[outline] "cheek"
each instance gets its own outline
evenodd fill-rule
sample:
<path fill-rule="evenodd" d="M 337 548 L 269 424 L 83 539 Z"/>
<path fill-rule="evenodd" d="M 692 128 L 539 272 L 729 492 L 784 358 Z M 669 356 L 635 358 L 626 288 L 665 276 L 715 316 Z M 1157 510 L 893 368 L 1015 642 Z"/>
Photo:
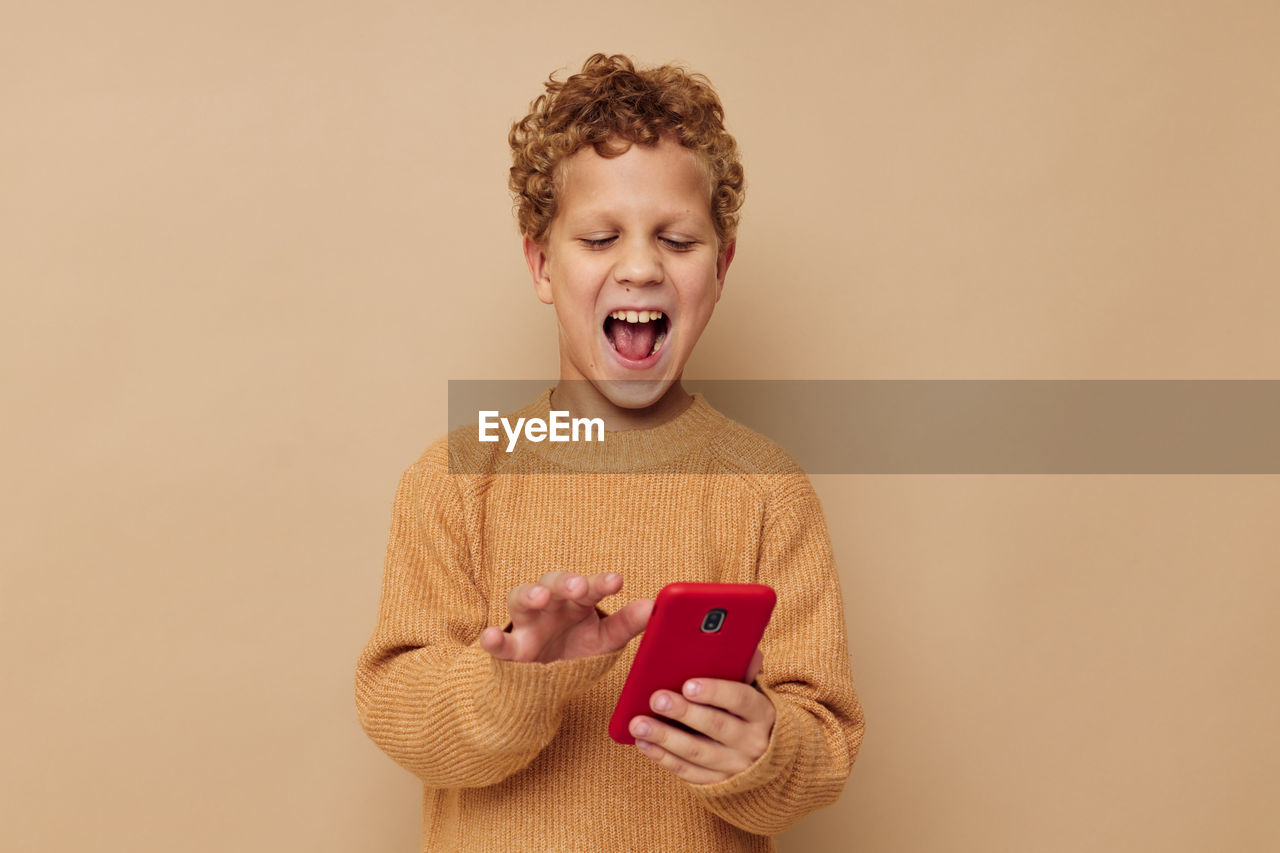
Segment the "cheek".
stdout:
<path fill-rule="evenodd" d="M 575 337 L 586 337 L 594 332 L 594 324 L 591 312 L 582 306 L 567 302 L 557 302 L 556 306 L 561 309 L 557 312 L 557 322 L 565 333 Z"/>
<path fill-rule="evenodd" d="M 704 322 L 710 315 L 718 300 L 720 289 L 716 280 L 713 278 L 701 283 L 692 297 L 687 308 Z"/>
<path fill-rule="evenodd" d="M 714 302 L 709 300 L 688 307 L 685 312 L 684 332 L 681 336 L 683 345 L 691 349 L 700 338 L 707 326 L 711 317 Z"/>

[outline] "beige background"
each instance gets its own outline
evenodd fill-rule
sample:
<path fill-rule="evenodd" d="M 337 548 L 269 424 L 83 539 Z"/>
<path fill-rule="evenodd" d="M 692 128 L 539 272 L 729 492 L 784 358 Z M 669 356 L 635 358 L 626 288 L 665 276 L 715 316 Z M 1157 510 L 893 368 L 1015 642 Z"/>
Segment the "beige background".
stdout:
<path fill-rule="evenodd" d="M 750 184 L 737 261 L 689 374 L 717 378 L 1280 378 L 1280 166 L 1280 5 L 1259 2 L 984 2 L 487 4 L 122 1 L 7 4 L 0 22 L 0 255 L 3 406 L 0 621 L 4 691 L 0 847 L 7 851 L 414 851 L 419 788 L 359 731 L 352 700 L 353 661 L 373 626 L 390 501 L 398 474 L 444 426 L 447 378 L 552 377 L 556 363 L 552 313 L 534 299 L 508 206 L 506 132 L 550 73 L 600 50 L 689 63 L 716 82 L 743 150 Z M 781 838 L 783 851 L 1263 851 L 1280 847 L 1278 478 L 1274 476 L 817 476 L 843 574 L 855 674 L 869 715 L 868 737 L 843 799 Z"/>

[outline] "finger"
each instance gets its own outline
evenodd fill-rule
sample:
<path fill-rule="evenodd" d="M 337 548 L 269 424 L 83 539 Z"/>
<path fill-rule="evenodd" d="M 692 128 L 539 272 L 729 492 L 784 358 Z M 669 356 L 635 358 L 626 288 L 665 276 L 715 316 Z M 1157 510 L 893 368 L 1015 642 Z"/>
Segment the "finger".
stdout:
<path fill-rule="evenodd" d="M 514 622 L 525 621 L 538 611 L 543 610 L 551 600 L 550 592 L 546 587 L 536 584 L 522 584 L 512 589 L 508 596 L 508 610 Z"/>
<path fill-rule="evenodd" d="M 690 764 L 662 747 L 649 741 L 637 739 L 635 743 L 638 750 L 648 758 L 666 769 L 674 775 L 692 784 L 712 784 L 729 778 L 729 774 Z"/>
<path fill-rule="evenodd" d="M 644 630 L 650 617 L 654 603 L 653 599 L 637 599 L 627 604 L 601 622 L 600 630 L 603 643 L 608 651 L 614 651 L 623 647 Z"/>
<path fill-rule="evenodd" d="M 748 684 L 720 679 L 698 678 L 689 680 L 683 685 L 682 694 L 690 702 L 722 709 L 749 722 L 766 722 L 772 724 L 775 714 L 772 702 L 760 691 Z"/>
<path fill-rule="evenodd" d="M 749 684 L 755 681 L 763 667 L 763 652 L 757 647 L 753 655 L 746 674 L 744 681 Z"/>
<path fill-rule="evenodd" d="M 553 598 L 565 599 L 577 601 L 583 597 L 589 589 L 586 579 L 575 573 L 559 571 L 545 573 L 539 580 L 539 585 L 546 587 L 550 591 Z"/>
<path fill-rule="evenodd" d="M 500 628 L 492 626 L 484 629 L 481 634 L 479 640 L 481 648 L 492 656 L 504 660 L 518 660 L 519 645 L 513 635 Z"/>
<path fill-rule="evenodd" d="M 758 757 L 767 748 L 767 739 L 759 724 L 750 724 L 732 713 L 718 708 L 691 702 L 678 694 L 660 689 L 651 696 L 650 706 L 656 713 L 682 724 L 729 748 Z"/>
<path fill-rule="evenodd" d="M 703 775 L 699 771 L 712 771 L 728 776 L 745 769 L 751 764 L 745 757 L 704 736 L 683 731 L 671 725 L 646 716 L 634 717 L 629 726 L 630 731 L 637 739 L 660 747 L 666 755 L 658 757 L 659 762 L 683 778 L 690 778 L 680 774 L 695 771 L 693 775 Z M 667 761 L 668 756 L 675 761 Z"/>
<path fill-rule="evenodd" d="M 587 576 L 588 592 L 580 601 L 592 607 L 604 598 L 616 594 L 622 587 L 622 576 L 617 573 L 600 573 Z"/>

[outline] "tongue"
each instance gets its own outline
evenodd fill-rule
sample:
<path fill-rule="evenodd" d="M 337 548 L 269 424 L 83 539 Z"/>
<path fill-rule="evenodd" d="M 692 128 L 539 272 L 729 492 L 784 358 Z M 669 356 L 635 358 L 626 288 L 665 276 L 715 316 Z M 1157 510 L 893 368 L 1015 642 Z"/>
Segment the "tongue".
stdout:
<path fill-rule="evenodd" d="M 626 358 L 633 360 L 640 360 L 648 357 L 653 347 L 657 333 L 656 322 L 632 323 L 612 319 L 608 321 L 611 325 L 611 337 L 617 351 Z"/>

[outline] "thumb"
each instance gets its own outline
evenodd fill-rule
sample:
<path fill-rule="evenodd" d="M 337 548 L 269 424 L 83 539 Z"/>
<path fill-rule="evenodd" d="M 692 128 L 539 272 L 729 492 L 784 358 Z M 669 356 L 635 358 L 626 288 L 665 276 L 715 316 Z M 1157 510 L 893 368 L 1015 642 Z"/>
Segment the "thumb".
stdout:
<path fill-rule="evenodd" d="M 625 605 L 616 612 L 602 621 L 600 628 L 607 651 L 613 651 L 621 648 L 644 630 L 647 625 L 654 603 L 653 599 L 637 599 Z"/>

